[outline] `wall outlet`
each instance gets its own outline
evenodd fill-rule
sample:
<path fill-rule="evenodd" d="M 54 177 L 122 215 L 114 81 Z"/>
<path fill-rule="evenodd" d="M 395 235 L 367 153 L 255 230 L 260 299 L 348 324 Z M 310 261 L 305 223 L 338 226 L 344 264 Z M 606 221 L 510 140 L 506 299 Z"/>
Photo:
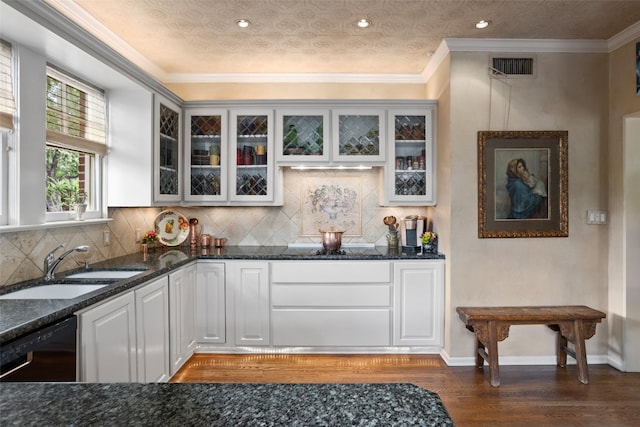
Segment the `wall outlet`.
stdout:
<path fill-rule="evenodd" d="M 136 228 L 135 231 L 135 242 L 137 243 L 141 242 L 141 238 L 142 238 L 141 234 L 141 230 L 138 228 Z"/>
<path fill-rule="evenodd" d="M 103 245 L 105 246 L 109 246 L 111 243 L 110 235 L 110 231 L 108 230 L 104 230 L 103 233 Z"/>

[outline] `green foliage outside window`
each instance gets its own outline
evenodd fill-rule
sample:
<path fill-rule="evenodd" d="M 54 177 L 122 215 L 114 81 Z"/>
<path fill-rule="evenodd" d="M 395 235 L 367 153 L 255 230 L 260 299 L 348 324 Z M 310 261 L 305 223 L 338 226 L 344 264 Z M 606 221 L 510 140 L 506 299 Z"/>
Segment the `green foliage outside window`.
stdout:
<path fill-rule="evenodd" d="M 55 147 L 47 146 L 46 155 L 46 203 L 48 212 L 55 212 L 72 210 L 76 201 L 81 193 L 79 186 L 80 180 L 80 157 L 84 154 Z M 69 135 L 83 137 L 82 125 L 84 113 L 83 109 L 84 93 L 51 77 L 47 77 L 47 129 Z"/>

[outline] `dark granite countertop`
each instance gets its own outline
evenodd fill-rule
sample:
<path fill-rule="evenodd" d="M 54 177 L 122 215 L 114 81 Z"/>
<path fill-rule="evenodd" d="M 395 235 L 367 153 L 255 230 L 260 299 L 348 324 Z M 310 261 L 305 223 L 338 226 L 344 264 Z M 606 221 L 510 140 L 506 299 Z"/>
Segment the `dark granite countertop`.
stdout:
<path fill-rule="evenodd" d="M 367 426 L 454 426 L 438 394 L 411 384 L 148 384 L 26 383 L 1 383 L 0 388 L 0 410 L 2 425 L 37 426 L 99 425 L 138 426 L 342 426 L 348 425 Z"/>
<path fill-rule="evenodd" d="M 243 259 L 258 260 L 410 260 L 445 259 L 443 254 L 409 254 L 396 250 L 390 250 L 386 247 L 352 248 L 344 248 L 345 253 L 340 255 L 317 255 L 318 248 L 291 248 L 284 246 L 227 246 L 220 249 L 213 248 L 205 250 L 191 251 L 189 247 L 168 248 L 151 250 L 146 258 L 141 254 L 133 254 L 115 258 L 91 265 L 90 269 L 145 269 L 144 273 L 131 278 L 114 281 L 107 286 L 73 299 L 5 300 L 0 300 L 0 345 L 70 316 L 82 309 L 160 276 L 167 274 L 173 270 L 197 259 L 239 260 Z M 0 288 L 0 294 L 44 284 L 42 278 Z M 59 275 L 52 283 L 62 283 L 65 276 L 83 270 L 72 270 Z M 92 283 L 84 279 L 81 283 Z"/>

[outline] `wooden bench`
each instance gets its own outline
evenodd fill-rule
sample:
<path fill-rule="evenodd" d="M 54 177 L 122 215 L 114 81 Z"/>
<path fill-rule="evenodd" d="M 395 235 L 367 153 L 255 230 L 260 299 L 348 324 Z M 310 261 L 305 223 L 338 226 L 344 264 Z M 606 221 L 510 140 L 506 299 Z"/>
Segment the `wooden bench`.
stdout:
<path fill-rule="evenodd" d="M 485 359 L 489 365 L 491 386 L 498 387 L 500 383 L 498 360 L 498 341 L 502 341 L 508 337 L 510 325 L 542 324 L 557 332 L 557 365 L 562 367 L 566 366 L 567 353 L 577 360 L 579 382 L 589 384 L 588 367 L 586 357 L 585 340 L 590 338 L 595 334 L 596 326 L 606 315 L 600 311 L 584 306 L 523 306 L 521 307 L 458 307 L 457 311 L 460 318 L 468 330 L 474 332 L 476 337 L 476 367 L 483 368 Z M 567 342 L 572 342 L 574 346 L 574 351 L 567 347 Z"/>

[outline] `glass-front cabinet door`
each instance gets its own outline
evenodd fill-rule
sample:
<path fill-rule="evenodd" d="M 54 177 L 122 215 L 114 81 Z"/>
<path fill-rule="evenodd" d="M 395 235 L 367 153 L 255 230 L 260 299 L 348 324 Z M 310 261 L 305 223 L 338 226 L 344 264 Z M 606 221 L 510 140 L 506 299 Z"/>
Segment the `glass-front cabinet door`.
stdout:
<path fill-rule="evenodd" d="M 180 184 L 181 176 L 181 146 L 180 133 L 181 111 L 180 107 L 156 95 L 154 120 L 157 127 L 154 138 L 154 176 L 154 200 L 158 202 L 175 201 L 181 201 L 181 188 Z"/>
<path fill-rule="evenodd" d="M 435 205 L 435 154 L 433 120 L 434 110 L 389 110 L 389 150 L 387 164 L 385 170 L 385 204 L 420 205 Z"/>
<path fill-rule="evenodd" d="M 230 201 L 265 202 L 273 201 L 274 197 L 274 165 L 273 110 L 257 109 L 259 110 L 239 110 L 230 112 L 230 154 L 232 158 L 230 162 L 230 178 L 235 184 L 230 187 Z"/>
<path fill-rule="evenodd" d="M 354 109 L 350 110 L 334 109 L 332 118 L 333 140 L 332 146 L 333 152 L 333 161 L 340 162 L 384 162 L 385 156 L 385 146 L 384 142 L 385 132 L 385 110 Z"/>
<path fill-rule="evenodd" d="M 185 138 L 185 201 L 227 201 L 228 173 L 228 146 L 227 115 L 226 110 L 206 109 L 185 110 L 186 121 Z"/>
<path fill-rule="evenodd" d="M 329 110 L 308 110 L 299 109 L 295 110 L 276 110 L 276 160 L 280 163 L 287 163 L 298 164 L 312 162 L 328 162 L 330 153 L 325 135 L 328 130 L 329 122 Z"/>

